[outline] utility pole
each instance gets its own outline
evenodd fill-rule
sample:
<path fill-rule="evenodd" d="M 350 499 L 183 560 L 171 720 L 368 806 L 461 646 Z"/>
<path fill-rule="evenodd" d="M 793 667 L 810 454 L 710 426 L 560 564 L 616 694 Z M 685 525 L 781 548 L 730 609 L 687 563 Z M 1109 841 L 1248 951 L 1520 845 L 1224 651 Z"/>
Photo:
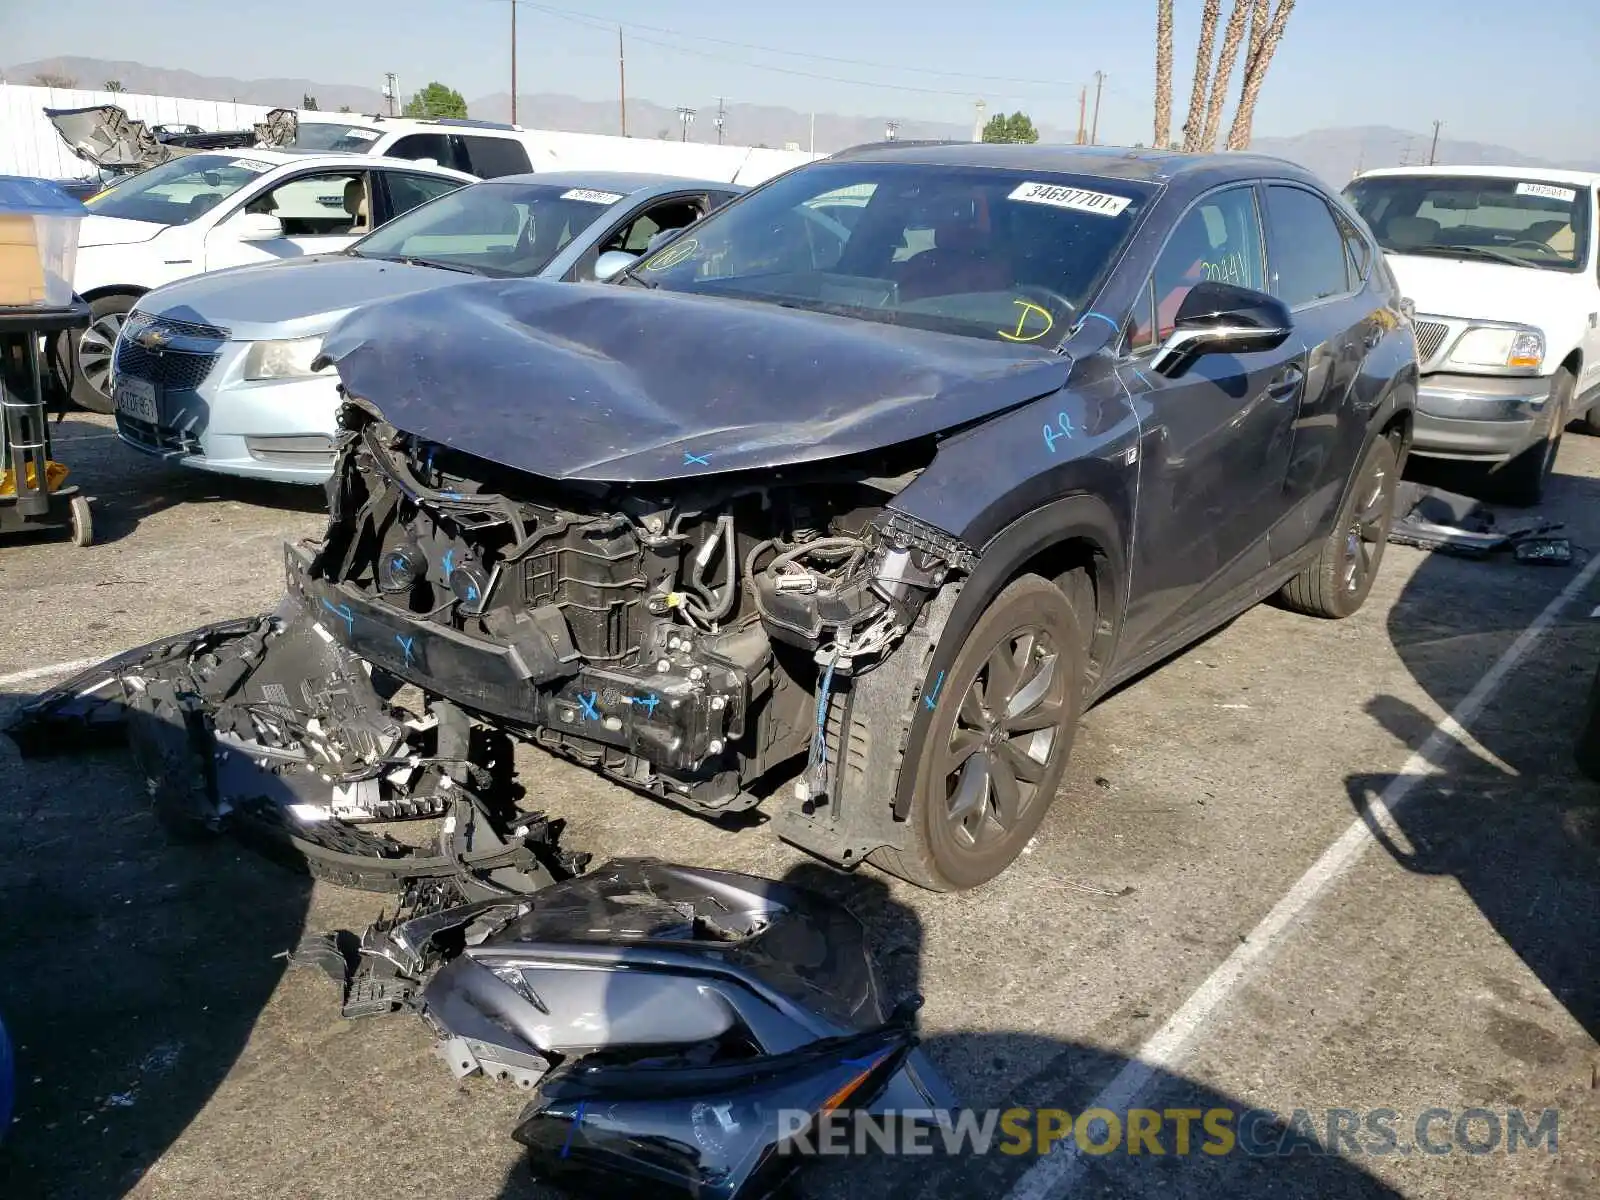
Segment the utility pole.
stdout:
<path fill-rule="evenodd" d="M 810 113 L 809 126 L 809 153 L 815 154 L 815 114 L 814 110 Z"/>
<path fill-rule="evenodd" d="M 511 16 L 510 43 L 511 67 L 511 86 L 510 119 L 511 124 L 515 125 L 517 121 L 517 33 L 516 23 L 518 0 L 509 0 Z"/>
<path fill-rule="evenodd" d="M 1084 145 L 1086 136 L 1087 106 L 1087 85 L 1083 85 L 1080 90 L 1080 115 L 1075 144 Z"/>
<path fill-rule="evenodd" d="M 898 137 L 899 122 L 894 120 L 887 120 L 885 126 L 885 140 L 889 142 L 897 141 Z"/>
<path fill-rule="evenodd" d="M 725 120 L 725 107 L 724 98 L 719 97 L 719 105 L 717 115 L 714 120 L 717 133 L 717 145 L 723 144 L 723 140 Z"/>
<path fill-rule="evenodd" d="M 1096 71 L 1095 76 L 1097 82 L 1092 124 L 1090 134 L 1089 145 L 1097 145 L 1098 120 L 1100 115 L 1101 97 L 1104 82 L 1107 77 L 1104 72 Z"/>
<path fill-rule="evenodd" d="M 975 105 L 975 120 L 972 141 L 976 143 L 982 142 L 985 125 L 986 102 L 980 98 Z"/>
<path fill-rule="evenodd" d="M 385 76 L 386 81 L 383 90 L 388 106 L 388 113 L 391 117 L 395 115 L 396 85 L 396 74 L 388 71 Z"/>
<path fill-rule="evenodd" d="M 621 131 L 621 136 L 627 137 L 625 65 L 625 57 L 622 27 L 619 23 L 618 29 L 619 95 L 619 108 Z"/>
<path fill-rule="evenodd" d="M 687 138 L 687 131 L 694 119 L 696 112 L 693 108 L 678 106 L 677 111 L 682 126 L 681 141 L 686 142 Z"/>
<path fill-rule="evenodd" d="M 1433 132 L 1432 141 L 1429 152 L 1428 163 L 1431 166 L 1435 164 L 1439 136 L 1442 124 L 1441 120 L 1435 120 L 1433 124 Z"/>

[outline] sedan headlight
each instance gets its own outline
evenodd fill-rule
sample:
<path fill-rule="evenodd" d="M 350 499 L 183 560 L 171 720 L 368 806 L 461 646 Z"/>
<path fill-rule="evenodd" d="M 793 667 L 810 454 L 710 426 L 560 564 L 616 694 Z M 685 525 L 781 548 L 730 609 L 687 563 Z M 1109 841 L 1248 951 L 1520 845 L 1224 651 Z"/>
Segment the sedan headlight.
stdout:
<path fill-rule="evenodd" d="M 1542 333 L 1530 326 L 1472 326 L 1460 337 L 1450 353 L 1447 365 L 1478 370 L 1536 370 L 1541 366 L 1545 352 L 1545 341 Z"/>
<path fill-rule="evenodd" d="M 248 381 L 299 378 L 328 373 L 332 368 L 324 368 L 322 372 L 313 371 L 311 365 L 321 349 L 323 339 L 320 335 L 289 340 L 254 342 L 245 356 L 244 375 Z"/>

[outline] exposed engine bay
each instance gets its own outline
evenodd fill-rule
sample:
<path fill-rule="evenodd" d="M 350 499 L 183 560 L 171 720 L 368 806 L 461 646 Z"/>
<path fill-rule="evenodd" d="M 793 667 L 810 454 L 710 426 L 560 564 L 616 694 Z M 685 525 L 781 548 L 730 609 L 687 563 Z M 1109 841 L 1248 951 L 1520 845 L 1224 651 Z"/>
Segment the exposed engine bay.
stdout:
<path fill-rule="evenodd" d="M 558 849 L 559 824 L 523 807 L 513 765 L 513 739 L 535 744 L 706 815 L 739 811 L 761 802 L 749 785 L 805 755 L 805 770 L 779 802 L 793 821 L 827 806 L 848 741 L 837 697 L 892 654 L 930 600 L 971 566 L 971 554 L 947 535 L 887 506 L 919 469 L 915 449 L 761 473 L 621 487 L 541 480 L 397 431 L 357 400 L 343 406 L 339 467 L 329 484 L 330 523 L 321 542 L 285 546 L 288 593 L 276 613 L 202 628 L 120 655 L 29 702 L 9 731 L 26 754 L 56 753 L 125 729 L 161 817 L 176 828 L 234 829 L 269 849 L 288 849 L 322 878 L 388 892 L 429 877 L 468 880 L 479 894 L 522 894 L 574 873 L 584 858 Z M 841 864 L 854 865 L 883 835 L 834 844 L 779 825 L 785 836 Z M 440 820 L 436 845 L 404 842 L 361 826 L 417 818 Z"/>
<path fill-rule="evenodd" d="M 952 539 L 886 506 L 919 469 L 915 451 L 878 453 L 870 460 L 661 485 L 550 484 L 396 431 L 358 401 L 344 406 L 341 466 L 331 483 L 328 537 L 313 551 L 290 548 L 289 586 L 340 644 L 368 663 L 632 786 L 711 813 L 755 804 L 746 786 L 786 760 L 811 752 L 805 797 L 827 792 L 826 709 L 832 682 L 869 668 L 893 651 L 931 595 L 970 566 L 970 554 Z"/>
<path fill-rule="evenodd" d="M 307 936 L 290 957 L 291 964 L 322 969 L 338 984 L 345 1017 L 408 1012 L 421 1017 L 436 1038 L 435 1049 L 456 1079 L 481 1072 L 530 1094 L 514 1131 L 536 1176 L 586 1195 L 610 1195 L 624 1181 L 653 1195 L 754 1199 L 767 1196 L 805 1160 L 782 1153 L 784 1141 L 835 1111 L 852 1110 L 934 1121 L 955 1107 L 949 1089 L 916 1046 L 915 1017 L 921 997 L 887 1008 L 860 923 L 846 911 L 806 891 L 759 878 L 643 860 L 617 860 L 530 896 L 463 901 L 454 884 L 413 886 L 395 914 L 364 931 Z"/>

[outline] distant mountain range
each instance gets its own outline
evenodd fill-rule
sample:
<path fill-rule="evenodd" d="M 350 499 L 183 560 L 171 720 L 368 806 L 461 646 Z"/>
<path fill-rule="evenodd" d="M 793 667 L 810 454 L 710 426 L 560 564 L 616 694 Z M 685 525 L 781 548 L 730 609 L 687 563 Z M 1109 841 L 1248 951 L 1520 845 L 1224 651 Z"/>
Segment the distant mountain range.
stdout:
<path fill-rule="evenodd" d="M 71 78 L 79 88 L 99 89 L 106 80 L 118 80 L 125 91 L 297 108 L 307 95 L 324 111 L 344 107 L 367 113 L 387 111 L 387 102 L 377 89 L 292 78 L 248 80 L 152 67 L 139 63 L 80 57 L 60 57 L 0 68 L 0 79 L 26 85 L 42 74 Z M 1339 186 L 1359 169 L 1428 161 L 1431 135 L 1383 126 L 1324 128 L 1287 138 L 1258 137 L 1251 149 L 1299 162 Z M 735 104 L 724 112 L 723 137 L 729 143 L 835 151 L 851 145 L 883 140 L 889 118 L 800 112 L 785 107 Z M 523 126 L 588 133 L 620 133 L 620 116 L 616 100 L 590 101 L 568 95 L 538 93 L 518 96 L 517 119 Z M 1582 157 L 1564 163 L 1541 159 L 1508 147 L 1442 137 L 1435 153 L 1436 162 L 1569 167 L 1600 171 L 1600 160 Z M 683 132 L 676 109 L 631 96 L 627 103 L 627 132 L 634 137 L 679 137 Z M 900 120 L 897 133 L 901 139 L 970 139 L 972 125 Z M 510 119 L 510 96 L 503 92 L 467 100 L 471 116 L 502 121 Z M 692 141 L 716 140 L 715 111 L 701 108 L 688 132 Z M 1071 142 L 1076 130 L 1040 126 L 1044 141 Z"/>

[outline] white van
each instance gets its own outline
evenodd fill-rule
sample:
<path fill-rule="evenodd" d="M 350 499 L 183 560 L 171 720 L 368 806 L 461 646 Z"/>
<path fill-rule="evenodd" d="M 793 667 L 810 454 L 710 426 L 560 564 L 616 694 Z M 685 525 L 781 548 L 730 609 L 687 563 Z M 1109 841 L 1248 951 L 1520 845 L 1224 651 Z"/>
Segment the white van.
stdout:
<path fill-rule="evenodd" d="M 1564 427 L 1575 419 L 1587 433 L 1600 433 L 1600 174 L 1525 167 L 1436 166 L 1381 169 L 1359 175 L 1344 192 L 1375 234 L 1405 294 L 1416 305 L 1415 327 L 1421 371 L 1413 453 L 1485 463 L 1501 499 L 1522 505 L 1540 501 Z"/>

